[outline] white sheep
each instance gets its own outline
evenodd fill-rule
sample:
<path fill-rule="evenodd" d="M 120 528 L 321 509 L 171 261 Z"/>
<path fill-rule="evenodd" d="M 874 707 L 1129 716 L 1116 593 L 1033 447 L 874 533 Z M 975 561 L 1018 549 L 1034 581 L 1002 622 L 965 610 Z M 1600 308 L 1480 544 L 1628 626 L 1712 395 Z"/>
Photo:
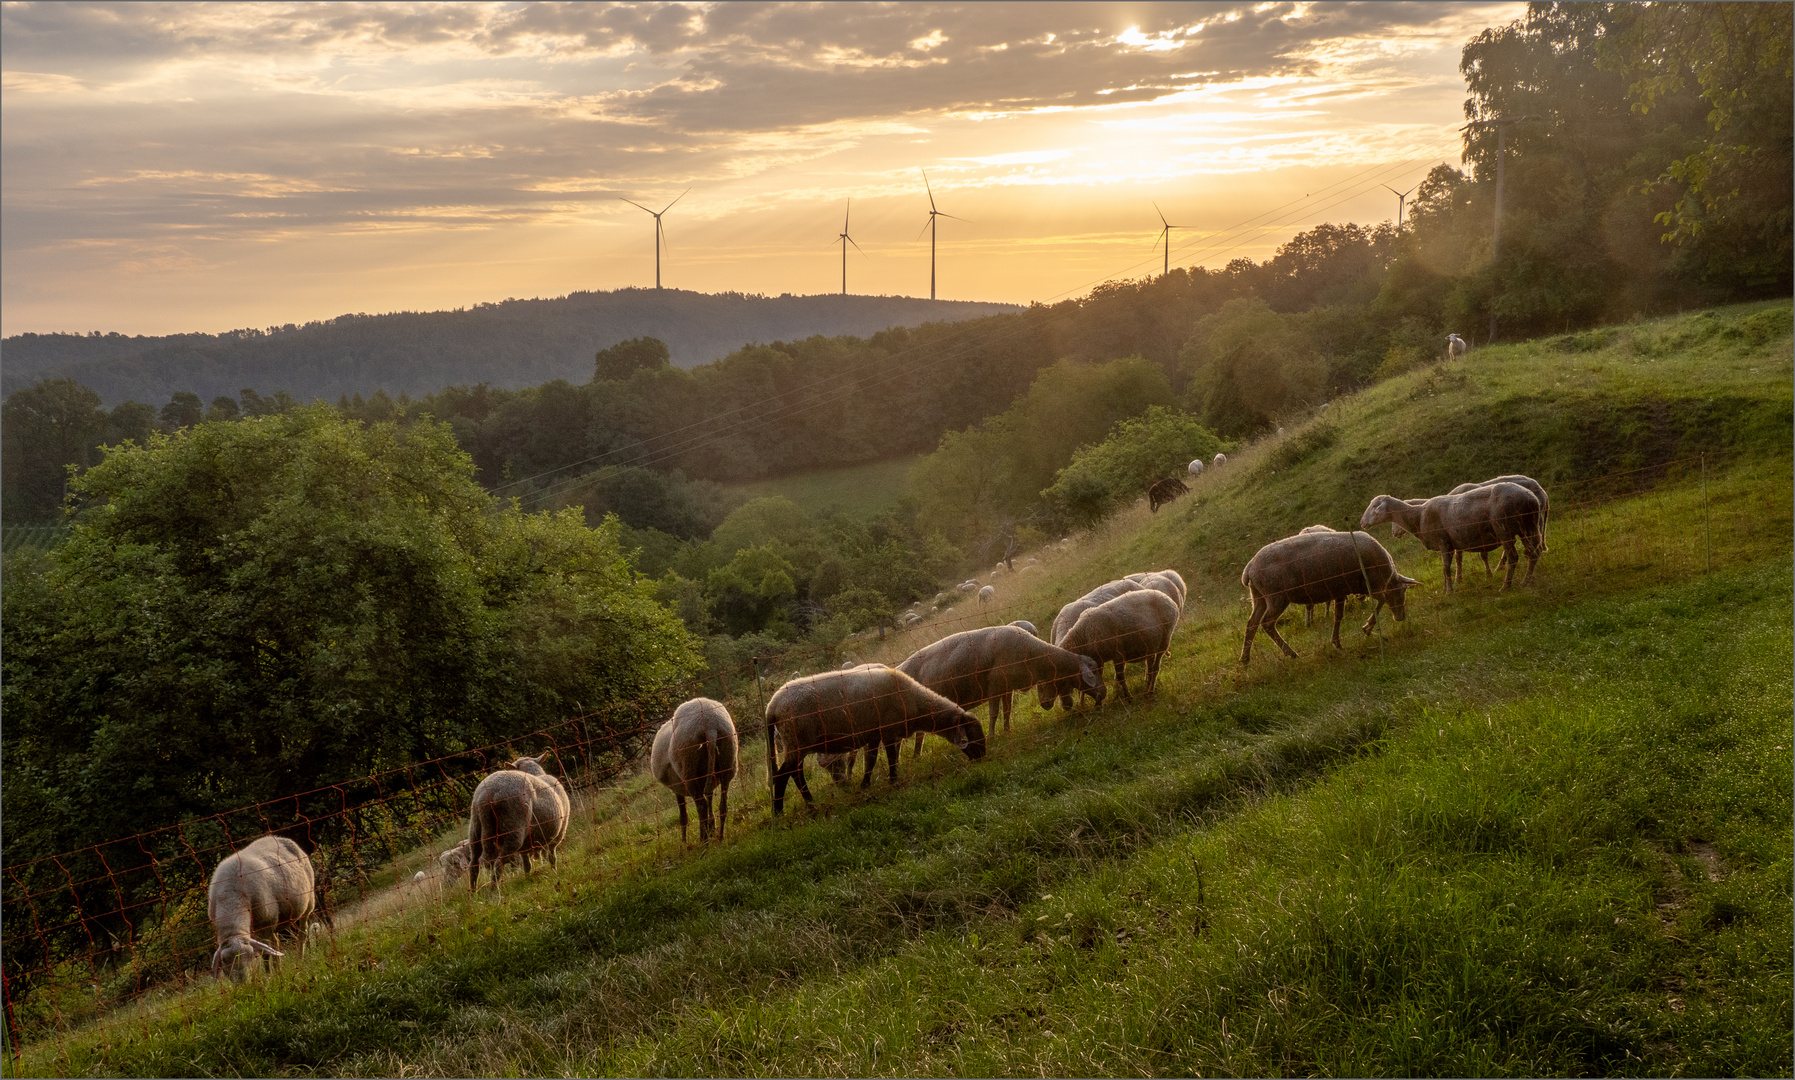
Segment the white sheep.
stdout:
<path fill-rule="evenodd" d="M 684 702 L 656 732 L 651 749 L 650 772 L 675 794 L 679 809 L 682 843 L 687 839 L 688 819 L 685 800 L 689 797 L 697 804 L 701 842 L 708 840 L 712 829 L 711 791 L 719 793 L 715 835 L 722 842 L 727 815 L 728 788 L 736 769 L 739 746 L 736 728 L 725 706 L 712 699 L 700 697 Z"/>
<path fill-rule="evenodd" d="M 1159 669 L 1179 616 L 1179 605 L 1166 593 L 1152 587 L 1124 593 L 1082 613 L 1059 643 L 1066 650 L 1095 660 L 1099 674 L 1105 663 L 1113 663 L 1119 694 L 1124 700 L 1132 700 L 1125 679 L 1125 664 L 1135 661 L 1145 662 L 1145 691 L 1150 697 L 1155 690 Z M 1048 686 L 1041 687 L 1040 703 L 1043 709 L 1050 708 L 1054 697 Z M 1060 700 L 1070 707 L 1070 693 L 1060 691 Z M 1101 704 L 1101 675 L 1096 701 Z"/>
<path fill-rule="evenodd" d="M 1205 465 L 1201 458 L 1190 461 L 1187 467 L 1187 474 L 1192 477 L 1198 477 L 1203 472 Z"/>
<path fill-rule="evenodd" d="M 297 941 L 303 956 L 305 938 L 303 929 L 315 906 L 315 875 L 310 859 L 297 843 L 284 837 L 264 836 L 222 860 L 210 880 L 207 902 L 208 917 L 214 928 L 216 945 L 211 967 L 214 977 L 227 977 L 234 982 L 242 982 L 259 963 L 262 954 L 278 958 L 285 954 L 255 936 L 274 937 L 284 929 Z"/>
<path fill-rule="evenodd" d="M 1500 482 L 1426 500 L 1419 505 L 1383 494 L 1372 499 L 1360 521 L 1363 528 L 1390 520 L 1421 541 L 1425 547 L 1442 553 L 1446 592 L 1453 592 L 1455 553 L 1462 550 L 1482 552 L 1501 546 L 1508 570 L 1503 588 L 1511 588 L 1516 567 L 1515 541 L 1519 540 L 1530 564 L 1523 585 L 1531 584 L 1538 559 L 1544 549 L 1539 499 L 1527 488 L 1511 482 Z"/>
<path fill-rule="evenodd" d="M 995 595 L 995 588 L 990 585 L 986 585 L 979 589 L 978 597 L 981 608 L 994 601 Z"/>
<path fill-rule="evenodd" d="M 1212 460 L 1212 466 L 1218 468 L 1227 464 L 1227 456 L 1223 453 L 1218 452 Z"/>
<path fill-rule="evenodd" d="M 1447 337 L 1447 343 L 1449 359 L 1457 359 L 1463 356 L 1468 348 L 1467 342 L 1454 332 Z"/>
<path fill-rule="evenodd" d="M 558 870 L 558 848 L 565 838 L 570 810 L 569 800 L 559 781 L 545 773 L 539 765 L 544 756 L 520 757 L 511 766 L 487 776 L 478 784 L 471 801 L 468 844 L 470 893 L 477 889 L 480 866 L 491 866 L 491 884 L 502 894 L 499 884 L 505 862 L 514 857 L 521 858 L 526 874 L 531 870 L 531 856 L 541 854 Z"/>

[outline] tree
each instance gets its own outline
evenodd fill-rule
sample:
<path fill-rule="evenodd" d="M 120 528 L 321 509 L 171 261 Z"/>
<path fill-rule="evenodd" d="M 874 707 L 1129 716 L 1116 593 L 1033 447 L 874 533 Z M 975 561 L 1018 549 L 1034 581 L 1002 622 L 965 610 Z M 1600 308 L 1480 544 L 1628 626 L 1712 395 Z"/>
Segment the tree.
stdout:
<path fill-rule="evenodd" d="M 594 381 L 624 381 L 638 370 L 652 370 L 670 366 L 670 351 L 662 341 L 653 337 L 640 337 L 619 342 L 596 353 Z"/>
<path fill-rule="evenodd" d="M 1190 459 L 1208 459 L 1223 448 L 1221 440 L 1194 416 L 1161 406 L 1152 406 L 1142 416 L 1120 422 L 1102 443 L 1080 450 L 1041 495 L 1056 516 L 1068 524 L 1086 526 L 1093 524 L 1122 504 L 1133 500 L 1159 479 L 1183 475 Z"/>
<path fill-rule="evenodd" d="M 198 424 L 204 420 L 204 408 L 198 395 L 190 391 L 177 391 L 172 394 L 170 401 L 160 411 L 159 418 L 163 427 L 169 431 Z"/>
<path fill-rule="evenodd" d="M 201 424 L 117 450 L 71 483 L 83 506 L 67 542 L 36 572 L 10 576 L 3 597 L 4 813 L 4 859 L 11 864 L 511 738 L 612 703 L 640 699 L 695 671 L 699 661 L 679 620 L 653 601 L 654 584 L 634 579 L 613 519 L 589 529 L 576 508 L 546 515 L 495 509 L 444 424 L 362 425 L 316 404 L 250 423 Z M 341 806 L 294 807 L 326 818 Z"/>
<path fill-rule="evenodd" d="M 4 516 L 9 521 L 41 521 L 55 516 L 61 509 L 71 466 L 78 470 L 90 464 L 93 448 L 106 432 L 107 415 L 100 410 L 101 401 L 98 395 L 73 379 L 50 379 L 10 395 L 0 409 L 0 430 L 4 436 L 3 462 Z"/>
<path fill-rule="evenodd" d="M 1244 435 L 1269 426 L 1280 416 L 1319 402 L 1326 388 L 1327 366 L 1305 329 L 1304 315 L 1280 315 L 1257 297 L 1232 300 L 1216 313 L 1199 321 L 1180 356 L 1189 373 L 1190 399 L 1207 426 L 1226 435 Z"/>

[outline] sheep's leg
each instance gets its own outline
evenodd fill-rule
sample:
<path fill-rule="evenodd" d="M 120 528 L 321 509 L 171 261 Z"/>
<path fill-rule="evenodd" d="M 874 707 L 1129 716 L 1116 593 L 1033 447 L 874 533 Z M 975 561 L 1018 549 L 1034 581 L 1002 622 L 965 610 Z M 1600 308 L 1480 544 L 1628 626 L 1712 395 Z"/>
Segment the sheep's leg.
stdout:
<path fill-rule="evenodd" d="M 1454 557 L 1449 557 L 1448 578 L 1454 578 L 1454 566 L 1456 566 L 1456 581 L 1462 584 L 1463 571 L 1462 566 L 1462 560 L 1463 550 L 1454 552 Z"/>
<path fill-rule="evenodd" d="M 1119 695 L 1124 700 L 1131 701 L 1132 697 L 1125 680 L 1125 660 L 1118 659 L 1113 662 Z"/>
<path fill-rule="evenodd" d="M 718 844 L 722 842 L 724 834 L 724 829 L 727 819 L 727 799 L 728 787 L 726 783 L 721 786 L 719 794 L 719 803 L 716 827 Z"/>
<path fill-rule="evenodd" d="M 1364 634 L 1370 635 L 1375 629 L 1378 616 L 1384 603 L 1382 599 L 1378 598 L 1372 614 L 1363 627 Z"/>
<path fill-rule="evenodd" d="M 1346 608 L 1346 597 L 1340 597 L 1332 601 L 1334 613 L 1332 636 L 1332 645 L 1337 651 L 1342 648 L 1340 636 L 1340 631 Z"/>
<path fill-rule="evenodd" d="M 708 794 L 700 794 L 693 799 L 697 806 L 699 819 L 700 839 L 701 843 L 708 841 L 712 830 L 712 819 L 710 798 Z"/>
<path fill-rule="evenodd" d="M 802 764 L 802 751 L 793 751 L 780 765 L 774 775 L 773 782 L 774 788 L 772 804 L 773 816 L 777 817 L 782 813 L 784 797 L 787 781 L 795 778 L 799 790 L 808 804 L 814 802 L 803 773 Z"/>
<path fill-rule="evenodd" d="M 872 782 L 874 772 L 879 760 L 881 744 L 875 741 L 869 749 L 865 758 L 862 782 L 860 786 L 863 790 L 869 788 Z M 901 736 L 897 745 L 901 743 Z"/>
<path fill-rule="evenodd" d="M 1285 641 L 1277 631 L 1277 621 L 1287 606 L 1287 602 L 1280 604 L 1268 601 L 1266 614 L 1261 620 L 1261 625 L 1267 636 L 1273 640 L 1289 658 L 1296 658 L 1298 654 Z"/>
<path fill-rule="evenodd" d="M 1010 693 L 1006 692 L 1002 699 L 1003 706 L 1004 730 L 1006 734 L 1010 732 L 1012 728 L 1013 697 Z"/>
<path fill-rule="evenodd" d="M 1518 565 L 1518 561 L 1514 548 L 1514 541 L 1512 537 L 1503 543 L 1504 559 L 1508 565 L 1503 588 L 1507 590 L 1512 586 L 1514 575 Z"/>
<path fill-rule="evenodd" d="M 913 751 L 913 758 L 920 756 L 922 750 L 924 738 L 924 733 L 919 732 L 914 736 Z"/>
<path fill-rule="evenodd" d="M 1481 553 L 1483 562 L 1486 572 L 1486 580 L 1493 579 L 1489 559 L 1489 553 L 1487 550 Z M 1499 563 L 1498 568 L 1505 564 L 1506 558 L 1506 552 L 1503 557 L 1503 561 Z"/>
<path fill-rule="evenodd" d="M 686 803 L 686 794 L 682 791 L 675 791 L 678 808 L 682 844 L 688 843 L 688 817 Z"/>
<path fill-rule="evenodd" d="M 1146 659 L 1146 679 L 1145 692 L 1146 696 L 1151 697 L 1155 694 L 1157 678 L 1161 662 L 1163 658 L 1164 653 L 1152 653 Z"/>
<path fill-rule="evenodd" d="M 1252 595 L 1253 606 L 1245 629 L 1241 661 L 1243 665 L 1249 662 L 1250 658 L 1253 640 L 1269 602 L 1255 591 Z"/>
<path fill-rule="evenodd" d="M 1307 604 L 1305 607 L 1305 627 L 1312 626 L 1313 622 L 1315 606 L 1314 604 Z"/>
<path fill-rule="evenodd" d="M 897 769 L 901 740 L 895 740 L 885 745 L 886 755 L 888 766 L 888 781 L 894 785 L 897 781 Z M 872 749 L 872 758 L 876 761 L 878 748 L 876 744 Z"/>
<path fill-rule="evenodd" d="M 1453 591 L 1454 548 L 1448 547 L 1443 550 L 1443 566 L 1446 592 L 1450 595 Z"/>
<path fill-rule="evenodd" d="M 1003 710 L 999 698 L 994 697 L 988 701 L 988 719 L 989 737 L 995 737 L 999 729 L 999 721 Z"/>

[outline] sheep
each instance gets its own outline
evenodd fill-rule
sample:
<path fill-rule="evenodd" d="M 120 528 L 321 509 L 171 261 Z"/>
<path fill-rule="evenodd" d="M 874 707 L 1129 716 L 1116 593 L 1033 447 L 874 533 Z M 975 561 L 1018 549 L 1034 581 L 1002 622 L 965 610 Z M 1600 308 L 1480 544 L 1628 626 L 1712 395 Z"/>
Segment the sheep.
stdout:
<path fill-rule="evenodd" d="M 1154 572 L 1144 572 L 1127 575 L 1123 580 L 1133 582 L 1145 589 L 1154 589 L 1164 593 L 1183 609 L 1187 593 L 1185 581 L 1175 570 L 1168 569 Z"/>
<path fill-rule="evenodd" d="M 1212 466 L 1218 468 L 1226 465 L 1228 459 L 1224 453 L 1218 452 L 1212 460 Z"/>
<path fill-rule="evenodd" d="M 986 585 L 978 590 L 978 598 L 981 609 L 995 600 L 995 590 L 993 586 Z"/>
<path fill-rule="evenodd" d="M 1530 490 L 1515 483 L 1502 482 L 1429 499 L 1419 505 L 1383 494 L 1373 499 L 1362 516 L 1360 525 L 1367 527 L 1389 520 L 1420 540 L 1426 548 L 1442 553 L 1446 592 L 1453 592 L 1453 558 L 1458 550 L 1483 551 L 1501 545 L 1508 568 L 1503 588 L 1511 588 L 1517 563 L 1513 543 L 1519 538 L 1530 563 L 1523 585 L 1530 584 L 1542 549 L 1540 501 Z"/>
<path fill-rule="evenodd" d="M 903 622 L 906 628 L 913 626 L 922 620 L 923 616 L 914 611 L 906 613 L 903 617 Z"/>
<path fill-rule="evenodd" d="M 542 852 L 558 871 L 557 850 L 565 835 L 569 812 L 568 799 L 558 780 L 541 771 L 539 758 L 518 758 L 513 767 L 490 774 L 476 787 L 470 807 L 468 866 L 471 893 L 477 890 L 480 867 L 490 865 L 493 888 L 503 894 L 499 884 L 505 861 L 515 856 L 521 859 L 525 873 L 531 872 L 531 856 Z"/>
<path fill-rule="evenodd" d="M 897 670 L 871 666 L 851 671 L 833 671 L 794 680 L 783 685 L 770 699 L 766 708 L 768 774 L 773 785 L 772 815 L 781 816 L 787 780 L 794 779 L 807 804 L 814 803 L 803 773 L 803 759 L 810 753 L 844 753 L 862 748 L 867 750 L 862 789 L 870 785 L 880 746 L 886 751 L 890 781 L 895 783 L 899 742 L 918 731 L 940 734 L 976 762 L 986 755 L 984 735 L 976 717 Z M 775 762 L 775 733 L 784 734 L 786 749 L 784 761 Z"/>
<path fill-rule="evenodd" d="M 1457 359 L 1463 356 L 1467 350 L 1468 346 L 1464 339 L 1455 333 L 1447 336 L 1448 359 Z"/>
<path fill-rule="evenodd" d="M 1100 705 L 1104 691 L 1100 672 L 1095 660 L 1046 643 L 1020 627 L 1009 625 L 964 631 L 944 638 L 909 655 L 896 669 L 968 710 L 989 702 L 989 734 L 995 736 L 1000 714 L 1006 731 L 1010 730 L 1012 694 L 1045 684 L 1049 687 L 1042 695 L 1047 702 L 1057 695 L 1068 699 L 1079 689 L 1096 697 Z"/>
<path fill-rule="evenodd" d="M 1140 583 L 1125 578 L 1111 581 L 1090 591 L 1083 596 L 1063 606 L 1056 615 L 1050 634 L 1051 641 L 1057 645 L 1084 612 L 1120 595 L 1144 588 Z"/>
<path fill-rule="evenodd" d="M 975 580 L 968 580 L 956 586 L 957 590 L 963 592 L 971 591 L 979 588 L 979 583 Z"/>
<path fill-rule="evenodd" d="M 1321 532 L 1336 532 L 1331 527 L 1319 524 L 1306 527 L 1299 531 L 1299 535 Z M 1308 602 L 1305 606 L 1305 626 L 1311 626 L 1313 622 L 1313 615 L 1316 605 Z"/>
<path fill-rule="evenodd" d="M 445 876 L 466 871 L 473 860 L 471 841 L 463 839 L 454 847 L 442 852 L 439 858 L 440 867 Z"/>
<path fill-rule="evenodd" d="M 735 773 L 739 746 L 736 727 L 724 704 L 701 696 L 682 703 L 654 735 L 650 757 L 650 773 L 674 793 L 678 805 L 682 844 L 687 840 L 688 819 L 685 800 L 689 797 L 697 804 L 701 843 L 709 839 L 712 828 L 711 791 L 718 791 L 716 839 L 722 842 L 727 815 L 728 787 Z"/>
<path fill-rule="evenodd" d="M 260 962 L 261 955 L 281 958 L 285 954 L 254 935 L 272 938 L 284 930 L 297 941 L 303 956 L 306 924 L 315 907 L 315 879 L 312 861 L 298 844 L 284 837 L 263 836 L 219 862 L 209 883 L 207 902 L 208 917 L 214 929 L 216 946 L 210 970 L 214 976 L 241 983 Z"/>
<path fill-rule="evenodd" d="M 1016 620 L 1008 625 L 1019 627 L 1025 630 L 1030 634 L 1038 637 L 1038 631 L 1034 624 L 1026 620 Z"/>
<path fill-rule="evenodd" d="M 1179 616 L 1179 607 L 1166 593 L 1153 589 L 1143 589 L 1116 597 L 1082 613 L 1060 643 L 1064 649 L 1095 659 L 1099 670 L 1105 662 L 1113 663 L 1120 697 L 1124 700 L 1133 700 L 1125 680 L 1125 665 L 1134 660 L 1144 661 L 1146 668 L 1145 694 L 1154 695 L 1159 668 Z M 1043 685 L 1040 692 L 1041 708 L 1051 708 L 1051 688 Z M 1067 702 L 1069 695 L 1061 693 L 1061 702 Z M 1101 692 L 1095 695 L 1101 704 Z"/>
<path fill-rule="evenodd" d="M 1388 604 L 1398 621 L 1406 619 L 1405 592 L 1417 582 L 1398 573 L 1388 552 L 1368 532 L 1329 532 L 1306 532 L 1264 545 L 1244 567 L 1241 580 L 1253 600 L 1240 659 L 1243 665 L 1249 662 L 1254 634 L 1260 627 L 1291 658 L 1298 656 L 1276 631 L 1276 620 L 1290 603 L 1333 603 L 1335 612 L 1332 645 L 1341 648 L 1339 633 L 1347 597 L 1358 594 L 1372 597 L 1379 603 L 1362 629 L 1370 634 L 1384 605 Z"/>
<path fill-rule="evenodd" d="M 1189 492 L 1188 486 L 1176 478 L 1167 478 L 1157 482 L 1149 488 L 1148 493 L 1151 513 L 1156 513 L 1158 508 Z"/>
<path fill-rule="evenodd" d="M 1539 526 L 1540 553 L 1544 554 L 1548 550 L 1545 537 L 1549 514 L 1549 499 L 1543 486 L 1531 478 L 1521 474 L 1510 474 L 1479 482 L 1462 484 L 1452 489 L 1448 494 L 1457 495 L 1477 488 L 1499 483 L 1513 483 L 1529 490 L 1538 498 L 1540 505 Z M 1490 547 L 1478 551 L 1482 556 L 1486 571 L 1486 578 L 1491 576 L 1488 558 Z M 1462 548 L 1457 554 L 1457 579 L 1462 583 Z M 1497 567 L 1506 566 L 1506 552 Z M 1404 500 L 1417 505 L 1426 500 Z"/>
<path fill-rule="evenodd" d="M 1187 467 L 1187 475 L 1193 478 L 1199 477 L 1205 468 L 1204 463 L 1201 458 L 1191 460 Z"/>

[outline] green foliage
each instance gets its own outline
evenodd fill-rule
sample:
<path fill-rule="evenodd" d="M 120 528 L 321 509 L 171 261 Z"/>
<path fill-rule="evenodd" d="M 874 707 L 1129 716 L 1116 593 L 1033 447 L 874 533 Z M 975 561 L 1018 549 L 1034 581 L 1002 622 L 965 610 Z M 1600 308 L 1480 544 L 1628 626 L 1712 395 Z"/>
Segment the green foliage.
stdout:
<path fill-rule="evenodd" d="M 757 544 L 736 550 L 728 562 L 710 572 L 706 580 L 706 592 L 725 630 L 736 635 L 766 629 L 783 613 L 784 602 L 796 596 L 793 567 L 772 544 Z"/>
<path fill-rule="evenodd" d="M 1057 474 L 1052 485 L 1040 494 L 1055 516 L 1071 524 L 1087 526 L 1107 515 L 1117 506 L 1133 500 L 1155 482 L 1166 477 L 1182 477 L 1191 459 L 1208 460 L 1224 447 L 1220 440 L 1193 416 L 1156 404 L 1141 416 L 1120 422 L 1102 443 L 1079 450 L 1068 465 Z"/>
<path fill-rule="evenodd" d="M 678 471 L 662 472 L 639 467 L 609 467 L 587 474 L 565 488 L 558 496 L 560 504 L 582 506 L 589 521 L 595 523 L 612 513 L 634 530 L 654 530 L 683 539 L 704 539 L 723 521 L 739 497 L 712 481 L 690 480 Z"/>
<path fill-rule="evenodd" d="M 973 428 L 945 435 L 936 451 L 915 465 L 909 482 L 918 504 L 918 519 L 926 529 L 936 530 L 961 548 L 990 550 L 1005 532 L 1035 512 L 1040 494 L 1081 448 L 1100 442 L 1118 422 L 1140 415 L 1150 407 L 1171 405 L 1173 394 L 1160 366 L 1135 356 L 1097 365 L 1061 361 L 1043 372 L 1010 409 Z"/>
<path fill-rule="evenodd" d="M 0 514 L 9 524 L 44 521 L 60 516 L 70 474 L 79 472 L 99 460 L 99 447 L 131 440 L 142 443 L 152 430 L 154 409 L 139 402 L 124 402 L 108 412 L 101 410 L 101 397 L 73 379 L 47 379 L 13 393 L 0 408 L 0 429 L 4 442 L 0 457 L 4 472 L 0 480 L 5 499 Z"/>
<path fill-rule="evenodd" d="M 5 857 L 9 864 L 503 740 L 573 713 L 647 695 L 695 670 L 697 658 L 679 621 L 654 602 L 654 585 L 634 579 L 614 521 L 590 530 L 577 510 L 535 515 L 493 508 L 445 425 L 362 425 L 317 405 L 251 420 L 197 425 L 114 450 L 72 484 L 82 507 L 66 544 L 26 566 L 8 559 L 4 597 Z M 285 802 L 275 816 L 341 808 L 302 805 Z"/>
<path fill-rule="evenodd" d="M 655 337 L 641 337 L 622 341 L 597 352 L 593 381 L 614 381 L 627 379 L 637 371 L 663 368 L 670 365 L 670 353 L 664 342 Z"/>
<path fill-rule="evenodd" d="M 1257 297 L 1236 299 L 1198 322 L 1180 357 L 1188 375 L 1190 398 L 1206 425 L 1226 435 L 1245 435 L 1271 426 L 1275 421 L 1320 403 L 1327 391 L 1327 365 L 1307 331 L 1307 317 L 1279 314 Z"/>

